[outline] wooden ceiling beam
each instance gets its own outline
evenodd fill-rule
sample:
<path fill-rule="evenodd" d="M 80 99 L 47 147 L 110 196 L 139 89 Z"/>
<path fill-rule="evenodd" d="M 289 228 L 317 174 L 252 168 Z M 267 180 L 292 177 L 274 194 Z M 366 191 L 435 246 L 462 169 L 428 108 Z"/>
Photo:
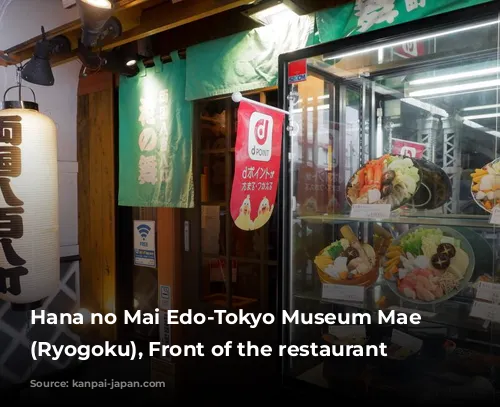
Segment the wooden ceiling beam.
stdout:
<path fill-rule="evenodd" d="M 242 14 L 242 8 L 237 8 L 226 11 L 213 16 L 174 28 L 160 33 L 151 37 L 153 53 L 168 56 L 170 52 L 177 50 L 184 49 L 194 45 L 208 41 L 217 39 L 256 28 L 262 25 Z M 349 2 L 352 0 L 293 0 L 305 13 L 311 13 L 326 8 L 341 5 Z"/>
<path fill-rule="evenodd" d="M 114 14 L 120 21 L 123 27 L 122 35 L 115 39 L 106 41 L 101 48 L 107 50 L 131 42 L 196 21 L 251 3 L 253 0 L 186 0 L 175 3 L 167 2 L 163 0 L 120 0 Z M 47 32 L 47 37 L 52 38 L 58 35 L 65 35 L 72 43 L 72 52 L 64 55 L 55 55 L 52 59 L 52 65 L 56 66 L 76 58 L 76 50 L 81 33 L 81 25 L 79 19 Z M 5 52 L 12 61 L 8 61 L 5 57 L 2 65 L 13 65 L 18 61 L 22 61 L 31 58 L 36 42 L 40 40 L 42 36 L 38 36 L 27 41 L 10 48 Z"/>
<path fill-rule="evenodd" d="M 260 26 L 257 22 L 245 16 L 237 9 L 228 11 L 188 24 L 158 34 L 151 37 L 152 51 L 158 55 L 168 55 L 173 51 L 185 49 L 194 45 L 228 36 L 244 31 L 250 30 Z"/>
<path fill-rule="evenodd" d="M 140 17 L 142 9 L 146 6 L 156 5 L 160 0 L 119 0 L 116 6 L 115 16 L 120 19 L 124 31 L 132 28 L 136 26 L 140 23 Z M 65 35 L 71 42 L 73 50 L 77 47 L 78 38 L 81 36 L 81 24 L 79 19 L 78 19 L 46 32 L 47 38 L 52 38 L 61 35 Z M 39 35 L 6 50 L 4 52 L 17 61 L 24 61 L 32 56 L 35 44 L 43 37 Z M 42 21 L 40 25 L 44 25 Z"/>
<path fill-rule="evenodd" d="M 196 2 L 188 0 L 173 4 L 165 3 L 158 6 L 150 8 L 144 11 L 141 17 L 141 22 L 139 26 L 127 32 L 124 32 L 122 36 L 103 45 L 103 49 L 107 49 L 135 41 L 203 19 L 230 10 L 253 3 L 253 0 L 197 0 Z"/>

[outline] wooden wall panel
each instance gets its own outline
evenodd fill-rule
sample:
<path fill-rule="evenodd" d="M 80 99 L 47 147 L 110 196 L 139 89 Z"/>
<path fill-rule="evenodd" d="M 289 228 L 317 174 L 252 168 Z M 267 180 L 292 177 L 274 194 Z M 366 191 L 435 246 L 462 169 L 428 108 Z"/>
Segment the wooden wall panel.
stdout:
<path fill-rule="evenodd" d="M 116 312 L 116 197 L 115 178 L 116 164 L 115 159 L 114 96 L 113 77 L 108 74 L 98 74 L 87 78 L 80 78 L 78 104 L 78 127 L 77 131 L 78 143 L 79 181 L 79 239 L 81 258 L 80 284 L 82 306 L 94 312 Z M 105 339 L 116 339 L 116 327 L 105 325 L 99 331 Z M 99 86 L 95 86 L 98 80 Z"/>

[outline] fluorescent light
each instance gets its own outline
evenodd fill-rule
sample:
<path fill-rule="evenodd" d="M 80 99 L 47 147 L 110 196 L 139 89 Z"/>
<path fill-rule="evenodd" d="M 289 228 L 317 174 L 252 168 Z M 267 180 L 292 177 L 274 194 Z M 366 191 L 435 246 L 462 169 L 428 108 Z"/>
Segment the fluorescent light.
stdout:
<path fill-rule="evenodd" d="M 491 130 L 473 121 L 467 120 L 469 119 L 464 119 L 463 121 L 463 125 L 470 127 L 475 129 L 482 130 L 487 134 L 493 135 L 494 136 L 500 138 L 500 132 L 493 130 Z"/>
<path fill-rule="evenodd" d="M 315 109 L 319 111 L 322 110 L 329 110 L 330 106 L 331 105 L 325 104 L 321 105 L 319 105 L 315 107 L 309 107 L 306 109 L 308 113 L 309 112 L 313 112 Z M 303 109 L 299 108 L 298 109 L 294 109 L 290 112 L 292 112 L 292 114 L 301 113 L 303 112 Z"/>
<path fill-rule="evenodd" d="M 437 95 L 467 91 L 495 87 L 500 85 L 500 79 L 495 80 L 476 82 L 442 87 L 426 89 L 410 92 L 409 95 L 411 97 L 417 97 Z"/>
<path fill-rule="evenodd" d="M 491 68 L 485 69 L 459 73 L 426 78 L 410 81 L 409 83 L 411 86 L 416 85 L 420 85 L 436 83 L 441 82 L 475 77 L 484 76 L 495 74 L 500 72 L 500 67 Z"/>
<path fill-rule="evenodd" d="M 402 98 L 401 101 L 402 102 L 406 103 L 426 111 L 434 115 L 438 115 L 446 119 L 449 115 L 445 110 L 425 102 L 412 98 Z"/>
<path fill-rule="evenodd" d="M 276 23 L 289 20 L 298 17 L 298 14 L 285 4 L 284 3 L 280 3 L 273 6 L 257 11 L 253 13 L 249 10 L 248 16 L 253 19 L 265 25 Z"/>
<path fill-rule="evenodd" d="M 491 113 L 491 114 L 473 115 L 468 116 L 464 116 L 463 118 L 469 120 L 482 119 L 486 119 L 491 118 L 500 117 L 500 113 Z"/>
<path fill-rule="evenodd" d="M 110 9 L 112 8 L 112 4 L 110 0 L 81 0 L 85 3 L 89 4 L 89 5 L 97 8 L 106 9 Z"/>
<path fill-rule="evenodd" d="M 489 109 L 500 108 L 500 104 L 492 104 L 494 105 L 488 105 L 478 106 L 468 107 L 461 110 L 463 111 L 469 111 L 484 110 Z"/>
<path fill-rule="evenodd" d="M 469 127 L 476 129 L 485 129 L 485 127 L 475 122 L 471 121 L 467 119 L 464 119 L 463 122 L 463 124 Z"/>
<path fill-rule="evenodd" d="M 494 20 L 483 23 L 467 26 L 451 30 L 444 31 L 433 34 L 430 34 L 418 37 L 412 38 L 407 39 L 403 41 L 392 42 L 385 45 L 379 46 L 374 46 L 360 49 L 346 53 L 323 57 L 324 61 L 343 58 L 349 56 L 357 55 L 392 47 L 401 45 L 412 42 L 416 42 L 434 38 L 436 38 L 456 33 L 468 31 L 500 23 L 499 20 Z"/>

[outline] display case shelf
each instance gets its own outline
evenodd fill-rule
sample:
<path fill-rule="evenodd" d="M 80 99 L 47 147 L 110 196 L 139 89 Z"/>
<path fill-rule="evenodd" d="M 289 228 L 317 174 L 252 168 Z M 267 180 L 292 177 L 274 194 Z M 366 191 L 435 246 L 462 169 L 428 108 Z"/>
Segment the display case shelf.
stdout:
<path fill-rule="evenodd" d="M 370 288 L 366 292 L 366 299 L 362 302 L 346 301 L 323 298 L 320 290 L 301 293 L 299 292 L 295 294 L 295 299 L 300 299 L 313 301 L 345 307 L 346 310 L 350 308 L 359 312 L 367 312 L 371 313 L 375 316 L 380 311 L 394 311 L 408 314 L 417 313 L 421 316 L 421 320 L 428 323 L 433 323 L 459 329 L 471 330 L 477 332 L 486 334 L 490 332 L 490 325 L 487 321 L 475 318 L 469 316 L 473 301 L 471 298 L 456 296 L 452 300 L 432 306 L 421 306 L 415 307 L 415 305 L 403 300 L 392 293 L 389 289 L 384 289 L 383 283 Z M 377 303 L 385 296 L 384 306 Z M 500 334 L 500 326 L 495 330 Z"/>
<path fill-rule="evenodd" d="M 448 215 L 438 216 L 431 216 L 423 214 L 401 216 L 396 214 L 388 218 L 383 219 L 367 218 L 355 218 L 348 215 L 328 215 L 306 216 L 299 216 L 295 219 L 311 223 L 319 224 L 323 223 L 330 224 L 345 224 L 351 222 L 386 223 L 416 225 L 429 225 L 434 226 L 438 225 L 447 226 L 468 227 L 472 228 L 485 229 L 500 230 L 500 225 L 490 224 L 490 216 L 480 216 L 482 215 L 472 216 Z"/>

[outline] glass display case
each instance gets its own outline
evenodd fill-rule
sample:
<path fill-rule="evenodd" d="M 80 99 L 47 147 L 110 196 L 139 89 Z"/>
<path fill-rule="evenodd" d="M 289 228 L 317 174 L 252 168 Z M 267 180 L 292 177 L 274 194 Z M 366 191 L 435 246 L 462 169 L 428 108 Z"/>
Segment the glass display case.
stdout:
<path fill-rule="evenodd" d="M 284 323 L 284 345 L 387 344 L 388 357 L 345 357 L 305 352 L 283 360 L 286 379 L 337 394 L 347 393 L 353 397 L 375 396 L 392 400 L 399 395 L 422 401 L 492 400 L 500 389 L 498 370 L 500 363 L 500 310 L 497 290 L 500 274 L 498 253 L 500 232 L 496 208 L 500 206 L 500 113 L 499 7 L 496 2 L 311 47 L 280 57 L 280 104 L 289 112 L 284 144 L 280 198 L 283 202 L 280 220 L 283 311 L 320 314 L 373 316 L 371 324 L 338 323 Z M 392 314 L 421 316 L 420 324 L 398 324 L 378 316 Z M 290 66 L 306 60 L 307 76 L 297 83 Z"/>

